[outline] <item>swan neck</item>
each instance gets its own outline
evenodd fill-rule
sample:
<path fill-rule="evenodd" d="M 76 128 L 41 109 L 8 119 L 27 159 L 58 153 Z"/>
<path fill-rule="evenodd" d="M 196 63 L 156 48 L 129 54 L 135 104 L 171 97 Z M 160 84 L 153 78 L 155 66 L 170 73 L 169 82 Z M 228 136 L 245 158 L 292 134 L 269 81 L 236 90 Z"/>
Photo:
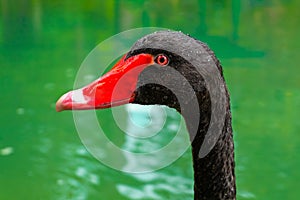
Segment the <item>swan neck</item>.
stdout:
<path fill-rule="evenodd" d="M 210 101 L 208 97 L 200 106 L 200 121 L 196 135 L 194 136 L 190 134 L 192 149 L 194 176 L 194 200 L 202 199 L 225 199 L 236 200 L 236 189 L 234 167 L 235 166 L 234 159 L 234 147 L 232 130 L 230 106 L 229 105 L 229 97 L 227 94 L 226 113 L 223 128 L 214 145 L 207 155 L 203 157 L 199 156 L 199 152 L 202 146 L 205 142 L 205 136 L 209 127 L 210 117 L 211 117 L 210 108 Z M 189 131 L 194 128 L 193 116 L 184 116 Z"/>

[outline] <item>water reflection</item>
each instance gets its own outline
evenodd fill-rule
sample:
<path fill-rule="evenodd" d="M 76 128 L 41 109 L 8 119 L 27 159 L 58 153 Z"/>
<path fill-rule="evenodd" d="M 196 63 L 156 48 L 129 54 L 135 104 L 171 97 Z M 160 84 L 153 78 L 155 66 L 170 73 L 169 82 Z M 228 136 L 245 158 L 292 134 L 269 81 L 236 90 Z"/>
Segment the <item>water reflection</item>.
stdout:
<path fill-rule="evenodd" d="M 117 188 L 119 192 L 129 199 L 161 199 L 170 198 L 174 199 L 175 195 L 177 197 L 175 199 L 193 199 L 193 185 L 190 177 L 186 178 L 176 175 L 181 172 L 176 172 L 171 172 L 165 173 L 157 172 L 145 174 L 138 174 L 132 175 L 135 179 L 141 182 L 141 186 L 132 185 L 126 184 L 117 184 Z M 172 196 L 166 195 L 167 194 L 172 194 Z"/>
<path fill-rule="evenodd" d="M 140 105 L 130 104 L 126 106 L 126 110 L 128 113 L 127 126 L 125 131 L 128 136 L 141 139 L 145 139 L 150 138 L 154 136 L 160 132 L 163 128 L 166 122 L 167 115 L 165 110 L 164 107 L 156 106 L 144 106 Z"/>
<path fill-rule="evenodd" d="M 0 150 L 0 155 L 5 156 L 11 155 L 14 151 L 13 147 L 7 146 L 9 147 L 5 147 L 1 149 Z"/>
<path fill-rule="evenodd" d="M 99 173 L 99 168 L 92 165 L 99 166 L 89 160 L 88 154 L 85 149 L 81 146 L 75 147 L 69 147 L 64 149 L 63 153 L 66 154 L 63 156 L 71 158 L 67 163 L 69 163 L 68 165 L 64 164 L 58 168 L 59 172 L 56 176 L 57 176 L 56 180 L 57 186 L 56 190 L 58 194 L 57 195 L 58 199 L 88 199 L 91 194 L 92 189 L 96 190 L 101 181 Z"/>
<path fill-rule="evenodd" d="M 166 107 L 152 106 L 133 105 L 135 104 L 126 106 L 129 115 L 126 132 L 131 133 L 125 137 L 123 148 L 131 152 L 151 152 L 161 148 L 165 145 L 165 142 L 173 139 L 172 133 L 176 133 L 179 129 L 179 125 L 178 123 L 181 118 L 175 110 L 167 109 Z M 160 171 L 154 171 L 150 173 L 137 173 L 127 174 L 140 183 L 139 186 L 126 183 L 127 184 L 117 184 L 117 188 L 119 192 L 130 199 L 162 199 L 166 198 L 165 194 L 174 194 L 178 198 L 192 198 L 193 192 L 192 169 L 191 162 L 186 162 L 190 164 L 187 169 L 177 168 L 168 169 L 164 172 Z M 126 156 L 127 163 L 124 167 L 125 172 L 129 169 L 137 169 L 144 165 L 147 166 L 151 166 L 155 162 L 160 162 L 160 158 L 154 157 L 146 160 L 142 160 Z M 188 134 L 186 133 L 185 138 L 176 138 L 180 141 L 188 140 Z M 183 173 L 187 173 L 188 177 L 177 176 Z M 157 137 L 157 133 L 161 135 L 161 137 Z M 170 136 L 166 136 L 167 133 Z M 188 153 L 191 153 L 189 149 Z"/>

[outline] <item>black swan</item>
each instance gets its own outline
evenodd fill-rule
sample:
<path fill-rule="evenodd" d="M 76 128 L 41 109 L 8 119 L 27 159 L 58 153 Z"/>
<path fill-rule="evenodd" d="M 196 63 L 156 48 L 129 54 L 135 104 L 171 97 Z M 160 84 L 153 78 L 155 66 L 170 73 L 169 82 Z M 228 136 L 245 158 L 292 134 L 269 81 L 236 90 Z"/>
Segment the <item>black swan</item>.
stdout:
<path fill-rule="evenodd" d="M 137 41 L 126 55 L 106 74 L 97 80 L 85 87 L 66 93 L 57 101 L 56 106 L 57 111 L 68 110 L 101 109 L 131 103 L 146 105 L 155 104 L 168 106 L 177 110 L 185 119 L 190 137 L 192 147 L 194 175 L 194 199 L 207 199 L 211 200 L 224 199 L 236 200 L 236 190 L 234 168 L 234 148 L 231 121 L 230 103 L 228 91 L 223 76 L 222 67 L 214 54 L 207 45 L 183 33 L 174 31 L 160 31 L 145 36 Z"/>

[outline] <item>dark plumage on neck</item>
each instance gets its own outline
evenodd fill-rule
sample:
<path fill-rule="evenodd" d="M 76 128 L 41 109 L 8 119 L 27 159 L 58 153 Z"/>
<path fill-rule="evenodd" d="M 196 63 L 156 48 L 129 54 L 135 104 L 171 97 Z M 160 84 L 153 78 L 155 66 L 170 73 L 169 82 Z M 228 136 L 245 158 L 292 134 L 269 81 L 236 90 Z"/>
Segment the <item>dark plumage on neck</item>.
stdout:
<path fill-rule="evenodd" d="M 229 96 L 227 96 L 226 109 L 226 114 L 223 129 L 211 151 L 205 156 L 200 158 L 199 153 L 200 149 L 203 144 L 206 133 L 210 122 L 211 112 L 209 95 L 202 96 L 202 100 L 200 104 L 200 121 L 197 133 L 192 142 L 193 165 L 194 171 L 194 193 L 195 199 L 223 199 L 233 200 L 236 196 L 236 192 L 234 168 L 234 149 L 231 122 L 231 116 L 229 104 Z M 188 129 L 193 126 L 192 121 L 190 116 L 185 116 Z"/>
<path fill-rule="evenodd" d="M 194 67 L 190 63 L 179 56 L 169 52 L 156 49 L 139 49 L 131 54 L 137 54 L 141 52 L 146 52 L 154 55 L 163 53 L 170 57 L 169 67 L 176 69 L 173 72 L 166 68 L 159 66 L 151 66 L 145 69 L 140 75 L 134 103 L 146 105 L 154 104 L 165 105 L 175 109 L 182 114 L 186 122 L 188 130 L 198 130 L 194 136 L 193 131 L 189 131 L 191 140 L 193 158 L 194 178 L 194 199 L 235 199 L 236 191 L 234 171 L 234 151 L 231 121 L 230 105 L 228 92 L 226 86 L 226 100 L 225 104 L 226 114 L 222 132 L 213 148 L 207 155 L 202 158 L 199 157 L 199 151 L 202 145 L 210 123 L 211 115 L 211 102 L 210 95 L 203 78 Z M 222 69 L 213 52 L 209 50 L 207 46 L 203 44 L 203 46 L 212 57 L 218 68 L 221 76 L 224 82 Z M 194 107 L 189 105 L 194 99 L 195 97 L 199 107 L 200 115 L 197 115 L 194 111 Z M 183 86 L 183 81 L 183 77 L 192 87 L 194 95 L 190 95 L 191 91 L 185 90 Z M 182 77 L 171 74 L 177 72 L 181 73 Z M 178 96 L 185 97 L 179 104 Z M 176 95 L 173 92 L 176 88 Z M 148 84 L 150 79 L 152 83 Z"/>

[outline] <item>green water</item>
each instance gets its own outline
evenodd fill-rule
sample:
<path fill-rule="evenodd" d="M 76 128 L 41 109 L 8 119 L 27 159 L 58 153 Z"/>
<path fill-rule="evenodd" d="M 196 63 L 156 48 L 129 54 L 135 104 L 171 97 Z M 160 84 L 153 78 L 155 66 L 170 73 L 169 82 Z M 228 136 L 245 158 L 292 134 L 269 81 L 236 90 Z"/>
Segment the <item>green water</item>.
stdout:
<path fill-rule="evenodd" d="M 192 1 L 118 1 L 58 1 L 24 0 L 16 1 L 0 0 L 0 86 L 1 90 L 0 167 L 0 200 L 39 199 L 73 199 L 193 199 L 193 180 L 190 150 L 174 163 L 158 171 L 142 174 L 128 174 L 114 170 L 102 164 L 87 152 L 77 134 L 71 112 L 55 113 L 55 102 L 62 93 L 72 88 L 77 71 L 84 58 L 98 43 L 119 32 L 133 28 L 151 26 L 180 30 L 208 43 L 221 60 L 231 95 L 236 152 L 237 199 L 298 199 L 300 195 L 299 185 L 300 175 L 300 139 L 299 135 L 300 123 L 298 119 L 300 104 L 299 54 L 300 44 L 299 14 L 300 0 L 272 0 Z M 110 134 L 111 140 L 121 146 L 127 142 L 126 137 L 115 124 L 109 109 L 97 112 L 103 126 Z M 180 116 L 168 109 L 167 128 L 161 132 L 172 134 L 173 127 L 180 122 Z"/>

